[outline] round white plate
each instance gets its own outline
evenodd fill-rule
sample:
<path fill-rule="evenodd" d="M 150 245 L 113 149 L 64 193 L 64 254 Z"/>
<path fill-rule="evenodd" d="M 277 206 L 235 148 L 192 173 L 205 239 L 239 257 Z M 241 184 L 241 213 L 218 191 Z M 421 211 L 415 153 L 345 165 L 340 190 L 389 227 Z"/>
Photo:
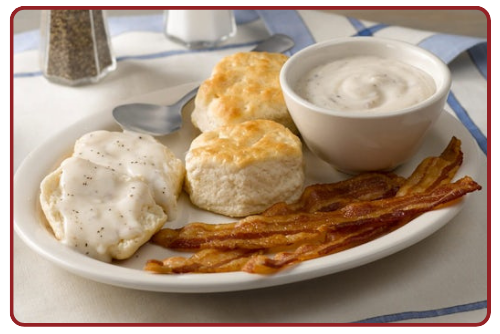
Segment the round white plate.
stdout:
<path fill-rule="evenodd" d="M 130 260 L 104 263 L 85 256 L 62 244 L 56 240 L 44 221 L 38 202 L 39 186 L 42 179 L 59 164 L 66 155 L 70 154 L 75 140 L 87 132 L 100 129 L 118 130 L 109 111 L 94 114 L 65 129 L 30 153 L 19 168 L 14 178 L 14 225 L 16 233 L 35 251 L 54 263 L 78 275 L 97 281 L 118 286 L 143 290 L 191 293 L 233 291 L 275 286 L 309 279 L 338 272 L 365 264 L 387 256 L 412 245 L 425 238 L 449 222 L 460 210 L 466 201 L 461 201 L 451 206 L 424 214 L 403 227 L 387 235 L 368 243 L 336 254 L 304 262 L 274 275 L 262 276 L 240 272 L 211 274 L 156 275 L 141 270 L 148 259 L 161 259 L 178 253 L 147 243 Z M 423 158 L 440 154 L 453 135 L 462 140 L 462 149 L 464 153 L 464 162 L 456 177 L 467 175 L 476 178 L 478 169 L 478 151 L 477 144 L 462 124 L 447 112 L 443 112 L 439 120 L 428 136 L 422 148 L 414 158 L 396 171 L 399 175 L 408 176 Z M 193 221 L 213 223 L 229 222 L 231 219 L 200 210 L 191 205 L 186 195 L 180 197 L 180 208 L 176 220 L 168 223 L 169 227 L 178 227 Z M 307 184 L 333 182 L 347 178 L 316 158 L 306 150 Z M 170 147 L 182 159 L 191 141 L 198 133 L 191 125 L 188 114 L 189 110 L 185 110 L 184 127 L 178 132 L 158 139 Z M 142 100 L 152 102 L 160 100 L 166 95 L 163 90 L 146 95 Z"/>

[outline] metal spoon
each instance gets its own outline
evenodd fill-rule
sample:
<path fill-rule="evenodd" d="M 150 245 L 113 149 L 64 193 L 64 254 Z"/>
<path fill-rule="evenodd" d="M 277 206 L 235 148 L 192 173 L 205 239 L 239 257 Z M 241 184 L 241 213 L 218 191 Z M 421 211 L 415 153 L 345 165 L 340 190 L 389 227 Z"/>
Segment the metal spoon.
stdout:
<path fill-rule="evenodd" d="M 182 120 L 181 113 L 183 106 L 195 96 L 199 87 L 196 87 L 174 104 L 167 106 L 162 106 L 153 104 L 139 103 L 126 104 L 115 107 L 112 113 L 115 120 L 124 130 L 128 130 L 136 132 L 145 133 L 155 136 L 165 135 L 176 131 L 180 129 L 182 125 Z M 295 45 L 290 37 L 280 34 L 275 34 L 258 44 L 252 51 L 262 51 L 278 53 L 286 51 Z"/>

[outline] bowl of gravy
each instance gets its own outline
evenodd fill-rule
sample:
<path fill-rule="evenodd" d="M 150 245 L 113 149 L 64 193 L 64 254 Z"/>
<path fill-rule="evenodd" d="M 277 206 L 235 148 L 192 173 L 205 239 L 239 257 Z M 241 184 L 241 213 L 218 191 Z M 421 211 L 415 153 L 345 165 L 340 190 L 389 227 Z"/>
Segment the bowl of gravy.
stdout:
<path fill-rule="evenodd" d="M 407 161 L 418 151 L 426 135 L 443 110 L 451 85 L 451 74 L 446 64 L 433 54 L 419 47 L 400 41 L 374 37 L 350 37 L 335 39 L 315 44 L 302 50 L 290 57 L 281 70 L 280 82 L 288 109 L 305 143 L 314 154 L 339 170 L 351 174 L 370 171 L 390 171 Z"/>

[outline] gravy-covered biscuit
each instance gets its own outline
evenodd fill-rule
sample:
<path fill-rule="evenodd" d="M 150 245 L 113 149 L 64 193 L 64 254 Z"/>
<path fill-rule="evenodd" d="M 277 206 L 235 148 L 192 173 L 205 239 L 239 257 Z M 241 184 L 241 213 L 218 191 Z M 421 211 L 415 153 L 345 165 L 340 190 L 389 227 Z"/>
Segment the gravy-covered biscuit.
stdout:
<path fill-rule="evenodd" d="M 86 134 L 78 139 L 75 144 L 73 155 L 65 160 L 57 169 L 45 177 L 40 186 L 40 204 L 49 224 L 58 240 L 84 254 L 103 261 L 128 258 L 169 220 L 175 215 L 177 200 L 182 188 L 185 173 L 184 164 L 165 146 L 150 136 L 131 132 L 94 131 Z"/>
<path fill-rule="evenodd" d="M 188 193 L 193 204 L 203 209 L 232 217 L 239 217 L 259 213 L 274 203 L 294 201 L 299 197 L 303 187 L 304 179 L 304 164 L 301 140 L 284 126 L 273 121 L 265 120 L 254 120 L 231 126 L 227 126 L 203 133 L 194 140 L 186 156 L 186 175 L 185 188 Z"/>
<path fill-rule="evenodd" d="M 56 238 L 61 242 L 88 256 L 108 262 L 114 259 L 125 259 L 129 257 L 155 233 L 163 226 L 167 218 L 162 208 L 155 203 L 148 185 L 139 178 L 132 178 L 113 169 L 76 157 L 71 157 L 63 161 L 60 167 L 45 178 L 41 184 L 40 204 Z"/>
<path fill-rule="evenodd" d="M 213 130 L 221 126 L 238 124 L 248 120 L 263 119 L 273 120 L 284 125 L 297 135 L 297 129 L 287 109 L 279 82 L 280 70 L 287 59 L 285 55 L 277 53 L 255 52 L 241 52 L 223 58 L 213 69 L 211 77 L 202 83 L 195 99 L 195 108 L 191 116 L 193 124 L 203 132 Z"/>

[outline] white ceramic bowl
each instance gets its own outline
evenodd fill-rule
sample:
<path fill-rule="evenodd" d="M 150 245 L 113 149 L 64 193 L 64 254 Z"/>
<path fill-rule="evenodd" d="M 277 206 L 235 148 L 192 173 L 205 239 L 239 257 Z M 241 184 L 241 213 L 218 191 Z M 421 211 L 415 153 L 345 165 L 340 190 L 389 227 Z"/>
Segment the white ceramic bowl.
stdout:
<path fill-rule="evenodd" d="M 290 113 L 299 130 L 304 141 L 311 151 L 323 160 L 340 170 L 351 174 L 360 172 L 380 170 L 387 171 L 392 170 L 409 159 L 418 151 L 426 134 L 443 110 L 451 86 L 451 76 L 448 67 L 438 57 L 423 49 L 400 41 L 371 37 L 349 37 L 336 39 L 315 44 L 302 50 L 290 57 L 281 70 L 280 80 L 286 103 Z M 427 72 L 435 81 L 436 91 L 431 97 L 417 104 L 400 110 L 379 112 L 329 110 L 315 105 L 298 95 L 296 91 L 297 82 L 307 73 L 319 65 L 350 56 L 368 56 L 366 55 L 378 56 L 405 62 Z"/>

